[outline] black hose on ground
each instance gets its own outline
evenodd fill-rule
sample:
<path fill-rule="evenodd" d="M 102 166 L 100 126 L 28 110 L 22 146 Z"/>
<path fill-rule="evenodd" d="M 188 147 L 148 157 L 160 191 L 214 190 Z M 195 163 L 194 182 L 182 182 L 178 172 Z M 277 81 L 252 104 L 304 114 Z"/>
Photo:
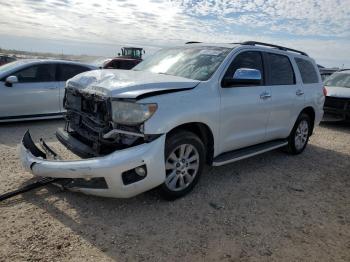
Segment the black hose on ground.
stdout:
<path fill-rule="evenodd" d="M 43 178 L 35 182 L 22 187 L 16 190 L 0 195 L 0 202 L 12 197 L 37 188 L 42 187 L 49 184 L 63 180 L 63 178 L 53 178 L 45 177 L 47 178 Z"/>

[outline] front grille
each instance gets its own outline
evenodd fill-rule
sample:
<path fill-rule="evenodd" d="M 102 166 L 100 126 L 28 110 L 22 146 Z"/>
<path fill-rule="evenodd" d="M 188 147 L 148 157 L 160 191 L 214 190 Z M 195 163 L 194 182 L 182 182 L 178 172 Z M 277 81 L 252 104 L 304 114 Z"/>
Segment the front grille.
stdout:
<path fill-rule="evenodd" d="M 84 113 L 84 114 L 92 119 L 96 122 L 108 122 L 110 117 L 109 110 L 109 102 L 107 99 L 94 95 L 83 94 L 76 90 L 66 89 L 64 101 L 64 107 L 68 110 L 72 110 L 80 113 Z"/>
<path fill-rule="evenodd" d="M 99 151 L 100 144 L 102 139 L 102 135 L 111 129 L 109 122 L 109 107 L 108 100 L 100 97 L 99 96 L 83 94 L 75 90 L 66 89 L 65 100 L 64 106 L 67 110 L 66 117 L 67 124 L 66 125 L 66 131 L 87 145 Z"/>
<path fill-rule="evenodd" d="M 133 136 L 119 134 L 110 138 L 104 138 L 104 135 L 115 128 L 111 122 L 110 104 L 110 100 L 96 95 L 79 92 L 78 90 L 66 89 L 64 102 L 64 106 L 67 111 L 65 118 L 66 118 L 66 122 L 65 131 L 73 137 L 89 147 L 94 151 L 96 155 L 105 155 L 115 151 L 116 150 L 120 150 L 138 144 L 145 142 L 138 137 L 131 137 Z M 118 128 L 127 130 L 128 131 L 140 132 L 139 127 L 126 127 L 125 128 L 118 126 Z"/>
<path fill-rule="evenodd" d="M 348 98 L 344 98 L 330 97 L 326 97 L 324 107 L 327 108 L 331 108 L 345 110 L 348 108 L 349 108 L 350 103 L 350 99 Z"/>

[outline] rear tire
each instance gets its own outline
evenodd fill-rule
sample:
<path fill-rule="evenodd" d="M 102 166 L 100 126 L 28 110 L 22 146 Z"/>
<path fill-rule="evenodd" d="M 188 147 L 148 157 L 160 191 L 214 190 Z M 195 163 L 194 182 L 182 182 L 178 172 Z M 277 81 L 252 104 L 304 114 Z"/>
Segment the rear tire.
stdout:
<path fill-rule="evenodd" d="M 306 147 L 308 143 L 311 132 L 312 125 L 311 124 L 311 120 L 308 114 L 302 113 L 298 118 L 288 138 L 287 152 L 291 154 L 296 155 L 302 153 Z"/>
<path fill-rule="evenodd" d="M 162 197 L 169 200 L 173 200 L 188 194 L 194 187 L 197 183 L 199 179 L 203 169 L 205 161 L 205 148 L 203 142 L 194 133 L 186 131 L 179 131 L 179 132 L 172 134 L 167 138 L 165 148 L 165 154 L 166 180 L 160 187 L 160 193 Z"/>

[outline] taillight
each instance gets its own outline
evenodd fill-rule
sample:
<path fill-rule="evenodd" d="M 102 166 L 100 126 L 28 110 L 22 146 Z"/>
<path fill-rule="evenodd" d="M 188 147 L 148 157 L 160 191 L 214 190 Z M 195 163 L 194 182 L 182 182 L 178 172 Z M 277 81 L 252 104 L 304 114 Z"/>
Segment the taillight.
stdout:
<path fill-rule="evenodd" d="M 324 86 L 323 88 L 323 92 L 324 96 L 327 96 L 327 90 Z"/>

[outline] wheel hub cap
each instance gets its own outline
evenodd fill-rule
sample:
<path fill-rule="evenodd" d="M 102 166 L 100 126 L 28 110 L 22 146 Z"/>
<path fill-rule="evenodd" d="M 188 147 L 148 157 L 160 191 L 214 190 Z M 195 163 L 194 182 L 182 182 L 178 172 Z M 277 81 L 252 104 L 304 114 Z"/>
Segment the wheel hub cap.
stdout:
<path fill-rule="evenodd" d="M 298 150 L 302 149 L 305 145 L 307 141 L 309 132 L 308 124 L 306 120 L 302 120 L 299 124 L 295 134 L 295 146 L 297 150 Z"/>
<path fill-rule="evenodd" d="M 196 148 L 189 144 L 183 144 L 174 149 L 166 160 L 166 179 L 165 183 L 168 188 L 173 191 L 179 191 L 184 189 L 188 187 L 191 183 L 197 174 L 199 166 L 199 154 Z"/>

